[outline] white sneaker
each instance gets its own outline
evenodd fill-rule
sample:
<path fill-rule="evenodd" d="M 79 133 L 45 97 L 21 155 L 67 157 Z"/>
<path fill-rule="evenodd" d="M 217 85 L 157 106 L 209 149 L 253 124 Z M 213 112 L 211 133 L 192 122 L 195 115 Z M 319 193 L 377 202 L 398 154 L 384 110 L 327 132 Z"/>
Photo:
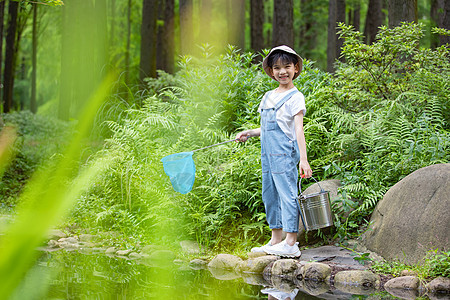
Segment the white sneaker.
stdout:
<path fill-rule="evenodd" d="M 288 245 L 285 240 L 282 242 L 268 248 L 266 253 L 283 257 L 289 257 L 293 258 L 300 257 L 301 253 L 298 247 L 298 242 L 297 242 L 292 246 Z"/>
<path fill-rule="evenodd" d="M 273 246 L 270 241 L 269 243 L 260 247 L 255 247 L 251 249 L 251 252 L 256 253 L 269 253 L 267 252 L 270 247 L 274 247 Z"/>

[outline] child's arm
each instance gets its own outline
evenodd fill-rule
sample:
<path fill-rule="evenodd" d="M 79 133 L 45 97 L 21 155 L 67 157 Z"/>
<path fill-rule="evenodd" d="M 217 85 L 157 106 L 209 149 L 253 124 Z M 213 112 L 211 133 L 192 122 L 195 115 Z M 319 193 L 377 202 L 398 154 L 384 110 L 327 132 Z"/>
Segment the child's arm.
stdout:
<path fill-rule="evenodd" d="M 300 152 L 300 158 L 299 169 L 300 175 L 304 175 L 304 177 L 308 178 L 312 176 L 312 171 L 307 158 L 306 143 L 304 134 L 303 123 L 303 111 L 301 111 L 296 115 L 294 117 L 295 131 L 298 145 Z"/>
<path fill-rule="evenodd" d="M 243 131 L 237 134 L 236 139 L 236 141 L 241 142 L 245 142 L 250 137 L 260 136 L 261 130 L 260 128 L 255 128 L 257 129 L 252 129 Z"/>

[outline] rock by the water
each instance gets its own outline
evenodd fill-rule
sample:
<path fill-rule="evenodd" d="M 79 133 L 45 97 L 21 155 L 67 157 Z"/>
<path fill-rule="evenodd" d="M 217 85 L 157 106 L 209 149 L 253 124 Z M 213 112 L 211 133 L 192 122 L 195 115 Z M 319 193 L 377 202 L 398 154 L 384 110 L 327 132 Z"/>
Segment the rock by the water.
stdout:
<path fill-rule="evenodd" d="M 325 281 L 331 274 L 331 267 L 325 264 L 316 262 L 311 262 L 313 263 L 306 263 L 303 269 L 303 278 L 307 280 L 320 281 L 318 282 Z"/>
<path fill-rule="evenodd" d="M 300 266 L 300 264 L 298 260 L 292 259 L 280 259 L 275 261 L 272 267 L 272 271 L 271 272 L 272 276 L 274 276 L 293 277 L 296 271 Z"/>
<path fill-rule="evenodd" d="M 208 267 L 211 268 L 222 269 L 229 270 L 233 270 L 237 268 L 241 263 L 242 259 L 236 256 L 229 254 L 219 254 L 216 256 L 209 262 Z"/>
<path fill-rule="evenodd" d="M 337 286 L 346 286 L 344 285 L 360 286 L 377 289 L 380 285 L 380 276 L 369 271 L 353 270 L 343 271 L 337 273 L 334 277 L 334 284 Z"/>
<path fill-rule="evenodd" d="M 450 243 L 450 215 L 448 211 L 450 204 L 450 163 L 429 166 L 415 171 L 394 185 L 385 195 L 375 208 L 371 218 L 371 225 L 366 234 L 364 241 L 367 248 L 379 254 L 388 260 L 399 259 L 409 264 L 414 264 L 420 261 L 429 249 L 445 249 Z"/>
<path fill-rule="evenodd" d="M 106 249 L 105 254 L 113 255 L 114 254 L 118 251 L 117 250 L 115 247 L 110 247 Z"/>
<path fill-rule="evenodd" d="M 51 229 L 48 234 L 48 238 L 51 240 L 58 240 L 62 238 L 66 238 L 67 236 L 63 231 L 56 229 Z"/>
<path fill-rule="evenodd" d="M 418 289 L 420 285 L 420 281 L 418 277 L 412 276 L 404 276 L 400 277 L 392 278 L 384 284 L 385 289 L 405 289 L 416 290 Z"/>
<path fill-rule="evenodd" d="M 248 260 L 244 261 L 240 264 L 240 271 L 243 272 L 253 273 L 257 273 L 261 274 L 264 270 L 266 266 L 275 261 L 278 259 L 277 256 L 267 255 L 263 256 L 261 256 L 253 259 L 249 258 Z"/>
<path fill-rule="evenodd" d="M 116 255 L 121 256 L 127 256 L 133 251 L 130 249 L 126 249 L 128 250 L 120 250 L 116 252 Z"/>

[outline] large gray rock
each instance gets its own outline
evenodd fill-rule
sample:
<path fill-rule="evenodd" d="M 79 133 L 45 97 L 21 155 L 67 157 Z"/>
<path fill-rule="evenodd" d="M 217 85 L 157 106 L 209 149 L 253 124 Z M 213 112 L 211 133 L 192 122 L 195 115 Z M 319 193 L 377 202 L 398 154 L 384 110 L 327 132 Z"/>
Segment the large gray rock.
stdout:
<path fill-rule="evenodd" d="M 377 253 L 389 260 L 399 259 L 413 265 L 425 256 L 427 250 L 447 247 L 450 241 L 450 216 L 449 212 L 450 202 L 450 164 L 439 164 L 420 169 L 407 176 L 391 188 L 377 205 L 371 217 L 371 225 L 365 236 L 364 243 L 368 249 Z"/>
<path fill-rule="evenodd" d="M 278 259 L 277 256 L 267 255 L 263 256 L 251 259 L 252 258 L 250 258 L 240 264 L 240 272 L 256 273 L 261 274 L 264 270 L 266 266 L 275 261 Z"/>
<path fill-rule="evenodd" d="M 242 262 L 242 259 L 236 256 L 229 254 L 219 254 L 216 256 L 209 262 L 208 267 L 210 268 L 219 269 L 230 270 L 234 270 L 238 267 L 239 267 Z"/>

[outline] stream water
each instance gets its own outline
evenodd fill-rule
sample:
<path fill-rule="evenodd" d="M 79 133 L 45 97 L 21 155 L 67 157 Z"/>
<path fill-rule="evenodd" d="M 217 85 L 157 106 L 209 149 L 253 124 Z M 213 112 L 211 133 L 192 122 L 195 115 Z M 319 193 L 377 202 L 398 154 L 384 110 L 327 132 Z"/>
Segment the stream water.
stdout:
<path fill-rule="evenodd" d="M 291 289 L 289 293 L 281 293 L 273 288 L 261 284 L 263 278 L 227 278 L 228 280 L 215 278 L 209 270 L 194 270 L 186 265 L 175 265 L 171 263 L 161 263 L 157 266 L 151 265 L 138 264 L 134 261 L 103 255 L 91 255 L 81 254 L 75 251 L 58 251 L 43 254 L 34 268 L 28 273 L 26 278 L 16 292 L 14 299 L 218 299 L 222 300 L 231 299 L 348 299 L 363 299 L 368 296 L 362 296 L 325 291 L 318 297 L 309 294 L 297 289 Z"/>

